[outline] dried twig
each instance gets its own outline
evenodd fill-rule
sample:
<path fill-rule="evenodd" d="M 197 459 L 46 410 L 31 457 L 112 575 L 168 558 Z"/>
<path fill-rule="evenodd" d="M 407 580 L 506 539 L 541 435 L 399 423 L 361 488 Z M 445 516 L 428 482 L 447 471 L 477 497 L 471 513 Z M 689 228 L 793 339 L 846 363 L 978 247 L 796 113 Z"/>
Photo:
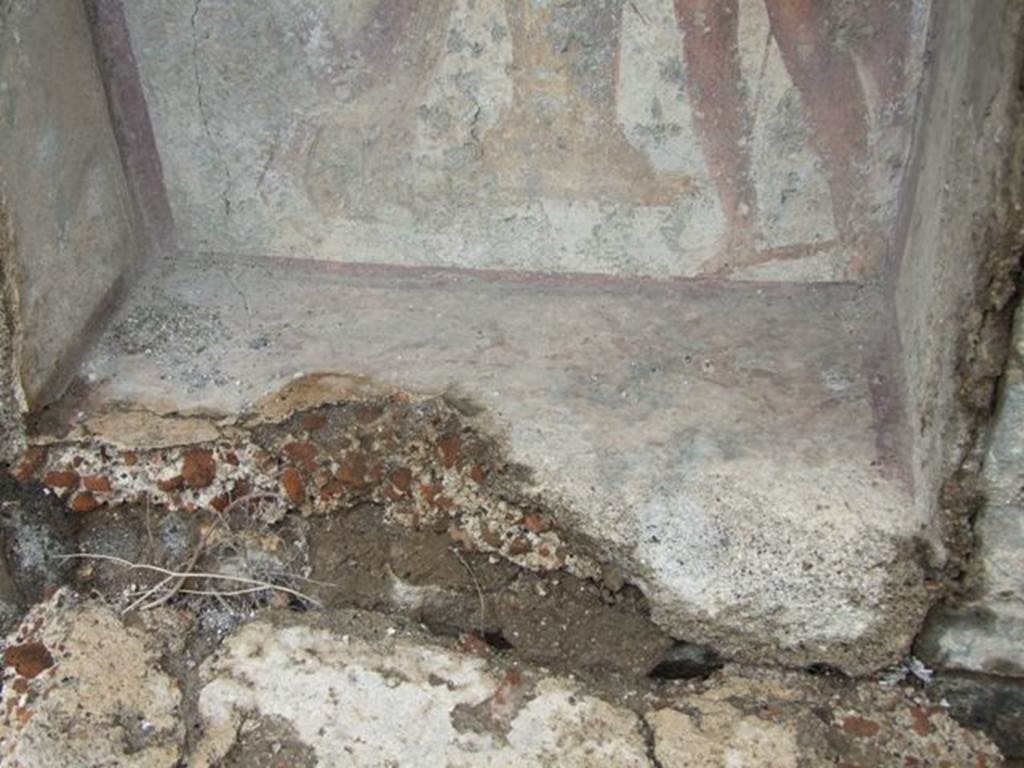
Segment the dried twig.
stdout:
<path fill-rule="evenodd" d="M 140 596 L 120 612 L 126 614 L 132 611 L 151 597 L 168 583 L 174 579 L 174 575 L 169 575 L 155 585 L 141 592 Z"/>
<path fill-rule="evenodd" d="M 144 610 L 152 609 L 169 601 L 185 584 L 187 577 L 178 577 L 175 586 L 160 597 L 149 602 L 145 602 L 158 592 L 169 581 L 173 580 L 176 576 L 168 576 L 145 592 L 122 611 L 123 615 L 137 608 Z M 205 533 L 196 546 L 184 569 L 184 573 L 190 573 L 205 550 L 207 539 L 215 528 Z M 147 526 L 148 524 L 148 509 L 147 511 Z"/>
<path fill-rule="evenodd" d="M 151 556 L 155 551 L 155 543 L 151 523 L 151 498 L 148 492 L 144 494 L 145 500 L 144 510 L 147 541 L 147 551 Z"/>
<path fill-rule="evenodd" d="M 281 497 L 279 494 L 267 491 L 267 492 L 258 491 L 241 496 L 230 503 L 225 507 L 221 514 L 225 517 L 237 508 L 243 505 L 260 500 L 265 500 L 280 501 Z"/>
<path fill-rule="evenodd" d="M 163 584 L 172 579 L 196 579 L 228 582 L 238 584 L 244 584 L 263 589 L 286 593 L 317 606 L 321 605 L 319 601 L 303 593 L 285 586 L 247 577 L 217 573 L 182 571 L 175 571 L 145 563 L 136 563 L 119 557 L 92 553 L 76 553 L 59 556 L 61 560 L 77 559 L 94 560 L 111 562 L 131 570 L 140 570 L 160 574 L 166 577 Z M 176 587 L 174 592 L 183 592 L 182 587 Z"/>
<path fill-rule="evenodd" d="M 476 589 L 480 605 L 479 630 L 482 637 L 485 632 L 485 627 L 486 605 L 483 591 L 479 581 L 474 571 L 458 549 L 453 546 L 449 548 L 469 574 Z"/>
<path fill-rule="evenodd" d="M 195 566 L 204 550 L 205 542 L 205 538 L 197 545 L 193 554 L 186 565 L 183 571 L 184 575 L 178 577 L 174 587 L 167 591 L 163 596 L 143 605 L 140 610 L 146 610 L 154 608 L 166 603 L 183 587 L 192 570 Z"/>
<path fill-rule="evenodd" d="M 281 571 L 267 571 L 267 573 L 272 576 L 280 576 L 314 585 L 334 588 L 338 588 L 338 584 L 333 582 L 329 582 L 315 579 L 297 574 Z"/>
<path fill-rule="evenodd" d="M 179 594 L 197 596 L 206 596 L 219 598 L 234 597 L 249 595 L 267 591 L 269 587 L 261 586 L 254 586 L 232 590 L 200 589 L 184 588 L 179 588 L 174 591 L 174 594 Z M 148 596 L 154 592 L 150 589 L 143 592 L 142 597 Z M 170 590 L 166 590 L 164 594 L 170 593 Z M 149 609 L 146 605 L 142 610 Z"/>
<path fill-rule="evenodd" d="M 267 590 L 267 588 L 262 586 L 257 586 L 234 590 L 229 590 L 225 591 L 219 590 L 204 590 L 185 588 L 178 590 L 179 594 L 184 594 L 201 596 L 226 597 L 233 597 L 259 593 Z"/>

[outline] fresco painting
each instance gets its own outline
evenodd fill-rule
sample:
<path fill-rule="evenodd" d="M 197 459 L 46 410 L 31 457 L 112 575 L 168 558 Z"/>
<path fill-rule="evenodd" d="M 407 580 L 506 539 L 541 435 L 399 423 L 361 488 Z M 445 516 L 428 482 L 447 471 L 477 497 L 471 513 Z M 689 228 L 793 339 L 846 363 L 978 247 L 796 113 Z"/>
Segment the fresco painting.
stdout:
<path fill-rule="evenodd" d="M 139 59 L 176 220 L 194 249 L 403 265 L 772 280 L 861 280 L 876 274 L 891 239 L 900 173 L 909 145 L 909 116 L 919 73 L 910 69 L 925 10 L 921 0 L 437 0 L 353 0 L 327 5 L 301 0 L 204 4 L 197 19 L 147 0 L 124 6 L 135 45 L 174 35 L 188 37 L 189 68 L 165 66 L 153 52 Z M 186 154 L 180 123 L 181 108 L 192 111 L 201 152 Z M 210 186 L 222 188 L 223 205 L 209 205 Z"/>

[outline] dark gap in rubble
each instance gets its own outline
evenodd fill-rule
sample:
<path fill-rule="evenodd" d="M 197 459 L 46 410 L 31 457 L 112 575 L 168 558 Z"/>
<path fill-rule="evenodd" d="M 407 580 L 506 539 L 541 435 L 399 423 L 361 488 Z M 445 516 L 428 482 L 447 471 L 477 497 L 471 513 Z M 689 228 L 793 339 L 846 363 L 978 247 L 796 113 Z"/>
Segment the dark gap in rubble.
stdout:
<path fill-rule="evenodd" d="M 1009 765 L 1024 765 L 1024 729 L 1020 728 L 1024 720 L 1024 682 L 1019 678 L 958 671 L 948 671 L 937 674 L 930 686 L 933 698 L 941 699 L 948 704 L 951 715 L 964 726 L 985 732 L 1008 757 L 1016 757 L 1017 761 Z"/>
<path fill-rule="evenodd" d="M 848 675 L 839 668 L 827 663 L 814 663 L 806 667 L 805 670 L 810 675 L 828 678 L 839 679 L 850 679 Z"/>
<path fill-rule="evenodd" d="M 2 540 L 4 561 L 13 584 L 14 597 L 20 606 L 25 607 L 45 599 L 66 581 L 71 571 L 71 564 L 61 560 L 61 556 L 68 552 L 75 539 L 75 516 L 56 499 L 37 484 L 22 486 L 12 480 L 6 467 L 0 467 L 0 536 Z"/>
<path fill-rule="evenodd" d="M 514 650 L 514 646 L 504 635 L 501 631 L 492 631 L 483 632 L 482 639 L 492 648 L 498 651 L 507 651 Z"/>
<path fill-rule="evenodd" d="M 657 741 L 654 729 L 648 721 L 646 716 L 641 715 L 638 721 L 640 732 L 644 740 L 648 760 L 652 768 L 664 768 L 663 764 L 659 758 L 657 752 Z"/>
<path fill-rule="evenodd" d="M 673 646 L 662 660 L 648 673 L 648 677 L 657 680 L 671 680 L 706 679 L 723 666 L 723 662 L 713 649 L 698 644 L 681 642 Z"/>

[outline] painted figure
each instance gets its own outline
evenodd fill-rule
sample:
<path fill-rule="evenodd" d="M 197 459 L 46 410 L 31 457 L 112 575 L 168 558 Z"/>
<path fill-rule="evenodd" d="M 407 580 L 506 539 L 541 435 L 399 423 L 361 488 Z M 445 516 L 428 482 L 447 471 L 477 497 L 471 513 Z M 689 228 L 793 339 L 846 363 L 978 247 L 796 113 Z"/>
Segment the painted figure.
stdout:
<path fill-rule="evenodd" d="M 863 162 L 868 158 L 868 106 L 852 52 L 835 40 L 831 4 L 822 0 L 764 0 L 772 33 L 794 85 L 800 91 L 812 145 L 828 169 L 834 221 L 841 241 L 854 244 L 866 237 L 860 225 L 865 213 Z M 749 109 L 744 97 L 737 39 L 739 0 L 675 0 L 697 128 L 717 190 L 731 236 L 731 250 L 757 248 L 758 203 L 751 171 Z M 883 103 L 893 100 L 902 85 L 909 17 L 907 0 L 866 0 L 862 14 L 870 26 L 863 58 L 871 72 Z"/>
<path fill-rule="evenodd" d="M 513 102 L 500 123 L 485 139 L 484 158 L 517 193 L 654 205 L 668 205 L 692 188 L 689 178 L 657 173 L 643 152 L 630 144 L 615 118 L 619 49 L 623 0 L 593 0 L 571 3 L 550 3 L 533 0 L 503 0 L 513 45 Z"/>
<path fill-rule="evenodd" d="M 480 136 L 479 170 L 494 193 L 517 200 L 547 197 L 644 205 L 671 205 L 694 190 L 692 179 L 682 174 L 658 173 L 644 152 L 629 142 L 616 115 L 623 8 L 629 0 L 583 0 L 557 3 L 538 0 L 494 0 L 496 14 L 503 15 L 511 45 L 511 103 L 502 109 L 497 123 Z M 872 89 L 870 103 L 891 104 L 902 90 L 912 0 L 868 0 L 842 4 L 825 0 L 742 0 L 764 3 L 772 33 L 791 81 L 799 92 L 811 147 L 821 159 L 829 179 L 835 229 L 857 270 L 870 270 L 882 238 L 872 231 L 867 177 L 870 112 L 866 87 Z M 348 91 L 344 112 L 313 138 L 309 155 L 308 192 L 326 216 L 342 208 L 357 216 L 361 201 L 392 174 L 380 171 L 397 157 L 391 148 L 408 143 L 421 93 L 445 51 L 454 1 L 361 0 L 359 30 L 336 47 L 337 79 Z M 740 65 L 739 34 L 741 0 L 673 0 L 694 124 L 724 215 L 727 238 L 704 271 L 718 274 L 768 257 L 759 230 L 759 206 L 752 164 L 752 109 Z M 345 147 L 364 147 L 344 163 Z M 342 194 L 354 183 L 359 195 Z M 405 187 L 391 191 L 400 197 L 409 193 Z"/>

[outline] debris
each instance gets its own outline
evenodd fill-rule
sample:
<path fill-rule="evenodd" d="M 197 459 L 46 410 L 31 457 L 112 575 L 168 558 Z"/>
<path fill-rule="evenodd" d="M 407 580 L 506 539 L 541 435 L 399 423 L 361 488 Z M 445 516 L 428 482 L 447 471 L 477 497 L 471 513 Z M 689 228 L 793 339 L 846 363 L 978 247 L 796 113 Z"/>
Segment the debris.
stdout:
<path fill-rule="evenodd" d="M 142 605 L 140 611 L 165 603 L 165 592 L 169 592 L 168 599 L 175 593 L 228 597 L 258 593 L 266 591 L 286 593 L 314 606 L 320 606 L 320 602 L 310 596 L 286 586 L 261 580 L 221 573 L 211 573 L 186 571 L 175 571 L 148 564 L 131 562 L 122 558 L 92 553 L 77 553 L 62 556 L 66 560 L 79 559 L 94 560 L 110 562 L 132 570 L 141 570 L 158 574 L 166 577 L 159 584 L 159 589 L 148 588 L 140 594 L 144 597 L 160 595 L 154 603 Z M 185 590 L 179 584 L 188 579 L 195 579 L 215 583 L 219 581 L 247 585 L 244 589 L 227 590 L 217 589 L 195 590 Z M 164 585 L 173 580 L 180 580 L 177 586 L 165 590 Z M 137 600 L 140 595 L 136 594 L 131 596 Z M 134 602 L 128 608 L 136 608 Z"/>

